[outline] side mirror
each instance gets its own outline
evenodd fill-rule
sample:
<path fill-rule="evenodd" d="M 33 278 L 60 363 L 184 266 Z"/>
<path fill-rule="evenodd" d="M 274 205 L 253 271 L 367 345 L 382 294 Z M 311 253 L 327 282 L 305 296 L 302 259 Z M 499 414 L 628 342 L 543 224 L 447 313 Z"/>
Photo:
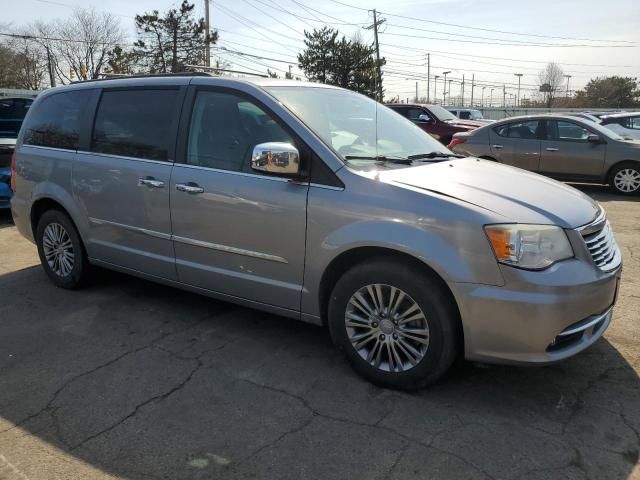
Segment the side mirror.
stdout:
<path fill-rule="evenodd" d="M 251 162 L 251 169 L 270 174 L 276 174 L 295 177 L 299 174 L 300 168 L 300 156 L 298 151 L 295 147 L 288 143 L 280 142 L 269 142 L 259 144 L 254 147 Z"/>
<path fill-rule="evenodd" d="M 432 119 L 427 115 L 425 114 L 420 114 L 418 117 L 418 121 L 428 123 L 433 123 Z"/>
<path fill-rule="evenodd" d="M 593 134 L 589 134 L 587 138 L 587 141 L 590 143 L 598 144 L 602 143 L 602 139 L 599 135 Z"/>

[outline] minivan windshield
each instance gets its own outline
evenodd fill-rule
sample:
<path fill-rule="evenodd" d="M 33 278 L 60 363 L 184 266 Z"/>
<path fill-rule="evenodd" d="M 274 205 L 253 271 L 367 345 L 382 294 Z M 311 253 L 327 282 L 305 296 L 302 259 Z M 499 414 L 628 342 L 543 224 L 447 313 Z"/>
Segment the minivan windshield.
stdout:
<path fill-rule="evenodd" d="M 446 147 L 401 115 L 363 95 L 343 89 L 308 86 L 270 86 L 265 89 L 292 112 L 340 156 L 342 160 L 348 161 L 352 164 L 364 163 L 368 160 L 377 159 L 407 159 L 411 157 L 424 156 L 434 152 L 446 155 L 453 155 Z"/>

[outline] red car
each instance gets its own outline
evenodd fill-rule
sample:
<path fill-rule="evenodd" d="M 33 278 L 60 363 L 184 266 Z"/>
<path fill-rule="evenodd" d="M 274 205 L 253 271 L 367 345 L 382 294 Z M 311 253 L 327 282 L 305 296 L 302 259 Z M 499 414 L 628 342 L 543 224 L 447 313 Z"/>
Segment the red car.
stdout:
<path fill-rule="evenodd" d="M 452 138 L 453 134 L 461 132 L 467 132 L 487 124 L 472 120 L 462 120 L 440 106 L 435 105 L 398 103 L 396 104 L 387 104 L 387 106 L 410 120 L 445 145 L 448 145 Z"/>

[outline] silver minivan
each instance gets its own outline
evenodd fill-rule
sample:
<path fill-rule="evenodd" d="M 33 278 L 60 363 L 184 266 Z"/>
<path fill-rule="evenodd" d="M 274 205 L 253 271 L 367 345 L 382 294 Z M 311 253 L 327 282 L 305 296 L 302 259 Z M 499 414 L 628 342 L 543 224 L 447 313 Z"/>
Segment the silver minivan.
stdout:
<path fill-rule="evenodd" d="M 424 386 L 438 379 L 459 356 L 478 361 L 518 364 L 545 364 L 565 359 L 587 348 L 603 335 L 611 320 L 621 271 L 621 256 L 603 209 L 585 194 L 548 178 L 494 162 L 456 155 L 400 115 L 360 94 L 329 86 L 282 80 L 243 80 L 202 75 L 174 75 L 83 82 L 46 91 L 34 103 L 20 132 L 13 164 L 13 216 L 20 233 L 36 243 L 45 273 L 61 288 L 75 288 L 88 278 L 95 265 L 327 327 L 332 338 L 360 374 L 382 385 L 408 389 Z"/>

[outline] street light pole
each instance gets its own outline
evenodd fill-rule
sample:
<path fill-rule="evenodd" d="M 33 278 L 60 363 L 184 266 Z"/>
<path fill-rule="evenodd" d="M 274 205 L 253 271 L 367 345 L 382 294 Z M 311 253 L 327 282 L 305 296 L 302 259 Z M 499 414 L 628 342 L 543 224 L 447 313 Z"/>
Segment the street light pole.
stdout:
<path fill-rule="evenodd" d="M 503 85 L 503 108 L 506 108 L 506 87 L 507 86 Z"/>
<path fill-rule="evenodd" d="M 521 77 L 524 75 L 521 73 L 520 73 L 513 74 L 518 77 L 518 83 L 517 102 L 517 106 L 520 107 L 520 93 Z"/>
<path fill-rule="evenodd" d="M 447 98 L 448 105 L 451 105 L 451 84 L 453 80 L 449 79 L 451 80 L 448 80 L 448 100 Z"/>
<path fill-rule="evenodd" d="M 568 100 L 569 96 L 569 79 L 572 78 L 572 75 L 565 75 L 563 76 L 567 79 L 566 90 L 566 97 Z"/>
<path fill-rule="evenodd" d="M 434 78 L 434 103 L 437 103 L 437 79 L 441 77 L 439 75 L 435 75 Z"/>
<path fill-rule="evenodd" d="M 205 24 L 206 28 L 205 41 L 206 48 L 205 53 L 205 66 L 210 68 L 210 51 L 211 53 L 210 44 L 210 13 L 209 6 L 210 0 L 205 0 Z"/>
<path fill-rule="evenodd" d="M 489 107 L 492 107 L 493 101 L 493 96 L 494 88 L 491 88 L 490 91 L 490 100 Z"/>
<path fill-rule="evenodd" d="M 451 73 L 451 71 L 446 71 L 444 72 L 443 73 L 444 77 L 443 94 L 443 106 L 446 102 L 446 97 L 447 91 L 446 93 L 447 85 L 447 74 Z"/>
<path fill-rule="evenodd" d="M 427 53 L 427 99 L 427 103 L 430 103 L 430 55 L 431 54 Z"/>
<path fill-rule="evenodd" d="M 484 106 L 484 92 L 486 88 L 486 86 L 484 86 L 482 87 L 481 102 L 481 108 L 485 107 Z"/>

